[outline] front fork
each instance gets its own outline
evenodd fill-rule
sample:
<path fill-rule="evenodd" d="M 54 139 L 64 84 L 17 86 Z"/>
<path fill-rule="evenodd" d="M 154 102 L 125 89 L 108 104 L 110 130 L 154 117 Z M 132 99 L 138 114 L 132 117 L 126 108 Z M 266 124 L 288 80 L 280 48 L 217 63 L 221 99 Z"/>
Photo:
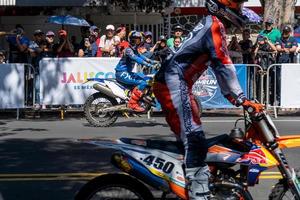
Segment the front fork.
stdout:
<path fill-rule="evenodd" d="M 278 147 L 273 150 L 274 155 L 277 159 L 279 161 L 279 165 L 278 167 L 280 171 L 284 177 L 287 181 L 288 186 L 292 189 L 292 191 L 297 198 L 296 199 L 300 200 L 300 183 L 298 179 L 294 170 L 295 169 L 290 169 L 286 158 L 282 151 L 279 147 Z"/>

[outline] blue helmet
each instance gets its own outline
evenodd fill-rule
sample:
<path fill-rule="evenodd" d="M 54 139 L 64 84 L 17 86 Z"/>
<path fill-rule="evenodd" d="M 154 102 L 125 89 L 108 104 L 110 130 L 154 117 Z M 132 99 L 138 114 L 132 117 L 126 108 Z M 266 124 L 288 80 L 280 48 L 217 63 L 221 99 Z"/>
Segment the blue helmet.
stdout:
<path fill-rule="evenodd" d="M 131 31 L 128 36 L 128 41 L 132 47 L 142 46 L 141 45 L 143 44 L 144 38 L 144 34 L 141 32 L 134 30 L 135 31 Z M 137 44 L 135 43 L 137 38 L 140 38 L 140 44 Z"/>

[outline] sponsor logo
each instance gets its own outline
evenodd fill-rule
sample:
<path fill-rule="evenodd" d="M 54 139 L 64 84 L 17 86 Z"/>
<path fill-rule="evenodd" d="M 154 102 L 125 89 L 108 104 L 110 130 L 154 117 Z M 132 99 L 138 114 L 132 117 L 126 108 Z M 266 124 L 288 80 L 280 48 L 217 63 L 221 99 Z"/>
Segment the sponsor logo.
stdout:
<path fill-rule="evenodd" d="M 96 72 L 98 73 L 92 72 L 73 72 L 71 73 L 67 72 L 63 72 L 62 74 L 61 83 L 67 84 L 78 83 L 84 83 L 87 79 L 88 78 L 113 78 L 115 77 L 115 73 L 113 72 Z"/>
<path fill-rule="evenodd" d="M 185 129 L 186 132 L 190 133 L 192 129 L 192 125 L 191 121 L 192 115 L 192 111 L 189 98 L 188 89 L 188 88 L 185 82 L 181 81 L 180 84 L 181 99 L 183 112 L 183 118 Z"/>
<path fill-rule="evenodd" d="M 248 154 L 244 154 L 241 159 L 240 157 L 237 161 L 237 162 L 251 164 L 255 165 L 260 164 L 264 164 L 268 163 L 266 161 L 266 157 L 264 153 L 261 149 L 253 149 L 255 150 L 251 150 Z"/>
<path fill-rule="evenodd" d="M 248 171 L 254 173 L 259 173 L 260 171 L 261 170 L 254 168 L 252 168 Z"/>
<path fill-rule="evenodd" d="M 197 80 L 193 86 L 193 94 L 196 96 L 200 96 L 202 103 L 204 103 L 210 101 L 216 95 L 218 87 L 218 85 L 216 77 L 212 70 L 209 67 L 208 70 L 202 74 L 198 80 Z"/>

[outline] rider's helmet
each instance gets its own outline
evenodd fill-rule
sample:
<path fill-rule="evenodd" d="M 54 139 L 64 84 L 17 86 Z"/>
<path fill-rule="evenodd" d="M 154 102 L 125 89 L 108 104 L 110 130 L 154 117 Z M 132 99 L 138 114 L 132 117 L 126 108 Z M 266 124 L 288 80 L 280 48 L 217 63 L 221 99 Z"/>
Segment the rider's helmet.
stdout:
<path fill-rule="evenodd" d="M 208 10 L 209 13 L 216 16 L 227 20 L 236 26 L 240 28 L 245 26 L 245 25 L 248 21 L 247 17 L 243 15 L 242 11 L 243 7 L 243 3 L 249 1 L 247 0 L 206 0 L 205 5 Z"/>
<path fill-rule="evenodd" d="M 128 41 L 133 48 L 136 48 L 142 46 L 142 45 L 144 41 L 144 36 L 142 32 L 137 31 L 133 30 L 135 31 L 131 31 L 128 35 Z"/>

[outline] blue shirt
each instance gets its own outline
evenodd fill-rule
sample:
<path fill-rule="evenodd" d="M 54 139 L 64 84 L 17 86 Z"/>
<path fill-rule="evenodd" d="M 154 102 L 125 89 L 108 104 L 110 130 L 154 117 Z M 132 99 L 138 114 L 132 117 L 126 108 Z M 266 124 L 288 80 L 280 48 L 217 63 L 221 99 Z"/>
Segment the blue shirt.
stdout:
<path fill-rule="evenodd" d="M 124 54 L 117 65 L 115 69 L 117 71 L 123 71 L 132 72 L 135 62 L 136 63 L 150 67 L 152 65 L 149 63 L 153 63 L 155 62 L 142 55 L 140 55 L 135 49 L 134 51 L 131 47 L 125 49 Z"/>
<path fill-rule="evenodd" d="M 18 49 L 16 40 L 16 36 L 14 35 L 10 36 L 7 36 L 6 39 L 9 44 L 10 48 L 10 50 L 15 51 L 19 50 Z M 27 37 L 23 36 L 22 35 L 19 39 L 21 45 L 24 45 L 28 47 L 30 45 L 30 41 Z"/>

